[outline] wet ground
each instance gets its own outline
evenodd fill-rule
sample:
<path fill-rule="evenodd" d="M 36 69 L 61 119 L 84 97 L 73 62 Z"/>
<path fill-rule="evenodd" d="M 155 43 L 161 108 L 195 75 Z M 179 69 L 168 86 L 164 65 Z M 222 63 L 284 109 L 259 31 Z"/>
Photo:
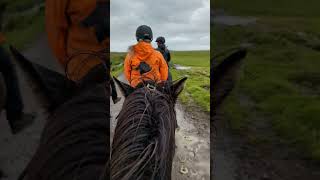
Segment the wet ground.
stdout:
<path fill-rule="evenodd" d="M 175 180 L 210 180 L 210 132 L 209 115 L 199 111 L 199 108 L 193 108 L 190 114 L 191 110 L 186 110 L 179 102 L 176 106 L 177 121 L 181 129 L 176 132 L 176 143 L 177 147 L 175 156 L 173 164 L 172 179 Z M 116 125 L 116 117 L 120 111 L 123 103 L 124 98 L 123 96 L 121 101 L 115 105 L 114 105 L 110 99 L 111 107 L 112 123 L 111 127 L 112 127 L 111 139 L 113 136 L 114 129 Z M 123 75 L 119 76 L 119 80 L 125 82 Z"/>
<path fill-rule="evenodd" d="M 190 70 L 191 68 L 192 67 L 183 66 L 178 64 L 174 64 L 174 68 L 177 70 Z"/>
<path fill-rule="evenodd" d="M 219 9 L 221 10 L 212 10 L 211 13 L 211 24 L 220 25 L 230 26 L 234 26 L 238 25 L 245 26 L 256 23 L 256 21 L 259 19 L 255 17 L 247 17 L 233 16 L 226 14 L 223 10 Z"/>

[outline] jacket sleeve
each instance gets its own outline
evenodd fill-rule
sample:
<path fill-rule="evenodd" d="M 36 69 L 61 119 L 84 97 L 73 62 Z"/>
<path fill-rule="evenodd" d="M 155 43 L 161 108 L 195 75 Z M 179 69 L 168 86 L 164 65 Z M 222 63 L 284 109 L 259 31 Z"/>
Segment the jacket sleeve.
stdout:
<path fill-rule="evenodd" d="M 132 71 L 131 66 L 131 56 L 133 56 L 129 53 L 128 53 L 125 59 L 124 64 L 124 74 L 126 78 L 129 82 L 130 84 L 131 82 L 131 69 Z"/>
<path fill-rule="evenodd" d="M 163 57 L 161 53 L 159 53 L 160 63 L 160 76 L 162 77 L 160 77 L 162 81 L 166 81 L 168 78 L 168 66 L 165 59 Z"/>
<path fill-rule="evenodd" d="M 67 50 L 67 38 L 68 24 L 68 20 L 66 16 L 67 8 L 67 7 L 69 0 L 46 0 L 46 8 L 45 12 L 46 24 L 46 29 L 48 37 L 49 46 L 50 46 L 54 54 L 60 63 L 64 65 L 66 64 Z"/>

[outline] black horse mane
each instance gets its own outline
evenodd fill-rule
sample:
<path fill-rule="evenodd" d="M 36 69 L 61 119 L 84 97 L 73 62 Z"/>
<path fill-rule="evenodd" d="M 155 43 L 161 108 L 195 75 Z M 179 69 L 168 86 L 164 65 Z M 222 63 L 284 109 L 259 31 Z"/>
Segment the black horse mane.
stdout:
<path fill-rule="evenodd" d="M 110 90 L 107 86 L 108 82 L 100 81 L 90 81 L 90 77 L 96 77 L 96 75 L 107 71 L 103 68 L 99 68 L 89 75 L 86 81 L 77 88 L 74 95 L 54 111 L 46 122 L 41 137 L 39 146 L 34 156 L 22 174 L 19 179 L 33 180 L 52 179 L 66 180 L 75 179 L 79 180 L 98 179 L 102 176 L 109 177 L 108 168 L 108 162 L 110 154 L 109 144 L 110 134 L 110 115 L 109 111 L 110 107 L 109 98 Z"/>
<path fill-rule="evenodd" d="M 174 102 L 168 92 L 169 92 L 166 84 L 158 85 L 148 82 L 140 85 L 131 95 L 127 97 L 123 105 L 123 107 L 118 117 L 118 121 L 115 131 L 112 148 L 111 163 L 111 178 L 117 180 L 129 180 L 133 179 L 137 180 L 146 179 L 153 179 L 166 180 L 171 179 L 171 167 L 174 154 L 175 142 L 174 144 L 176 117 L 174 107 Z"/>

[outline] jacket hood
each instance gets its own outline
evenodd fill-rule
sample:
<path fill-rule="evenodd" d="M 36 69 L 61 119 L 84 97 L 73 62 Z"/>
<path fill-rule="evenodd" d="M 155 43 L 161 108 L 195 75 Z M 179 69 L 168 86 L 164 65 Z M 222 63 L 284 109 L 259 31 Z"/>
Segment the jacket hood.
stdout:
<path fill-rule="evenodd" d="M 152 54 L 154 50 L 151 44 L 152 43 L 142 42 L 138 42 L 137 44 L 132 47 L 132 49 L 134 53 L 140 60 L 144 60 L 148 59 L 151 54 Z"/>

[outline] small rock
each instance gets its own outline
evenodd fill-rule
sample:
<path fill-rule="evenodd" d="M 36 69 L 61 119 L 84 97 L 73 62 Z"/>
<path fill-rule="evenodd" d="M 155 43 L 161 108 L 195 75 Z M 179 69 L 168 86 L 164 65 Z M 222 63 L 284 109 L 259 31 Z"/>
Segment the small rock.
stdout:
<path fill-rule="evenodd" d="M 184 139 L 190 142 L 193 140 L 188 136 L 184 136 Z"/>
<path fill-rule="evenodd" d="M 180 172 L 182 174 L 187 174 L 188 173 L 188 169 L 186 167 L 182 166 L 181 165 Z"/>
<path fill-rule="evenodd" d="M 195 152 L 192 152 L 192 151 L 187 154 L 191 157 L 195 157 Z"/>
<path fill-rule="evenodd" d="M 184 156 L 179 156 L 179 159 L 181 163 L 185 163 L 186 161 L 186 157 Z"/>

